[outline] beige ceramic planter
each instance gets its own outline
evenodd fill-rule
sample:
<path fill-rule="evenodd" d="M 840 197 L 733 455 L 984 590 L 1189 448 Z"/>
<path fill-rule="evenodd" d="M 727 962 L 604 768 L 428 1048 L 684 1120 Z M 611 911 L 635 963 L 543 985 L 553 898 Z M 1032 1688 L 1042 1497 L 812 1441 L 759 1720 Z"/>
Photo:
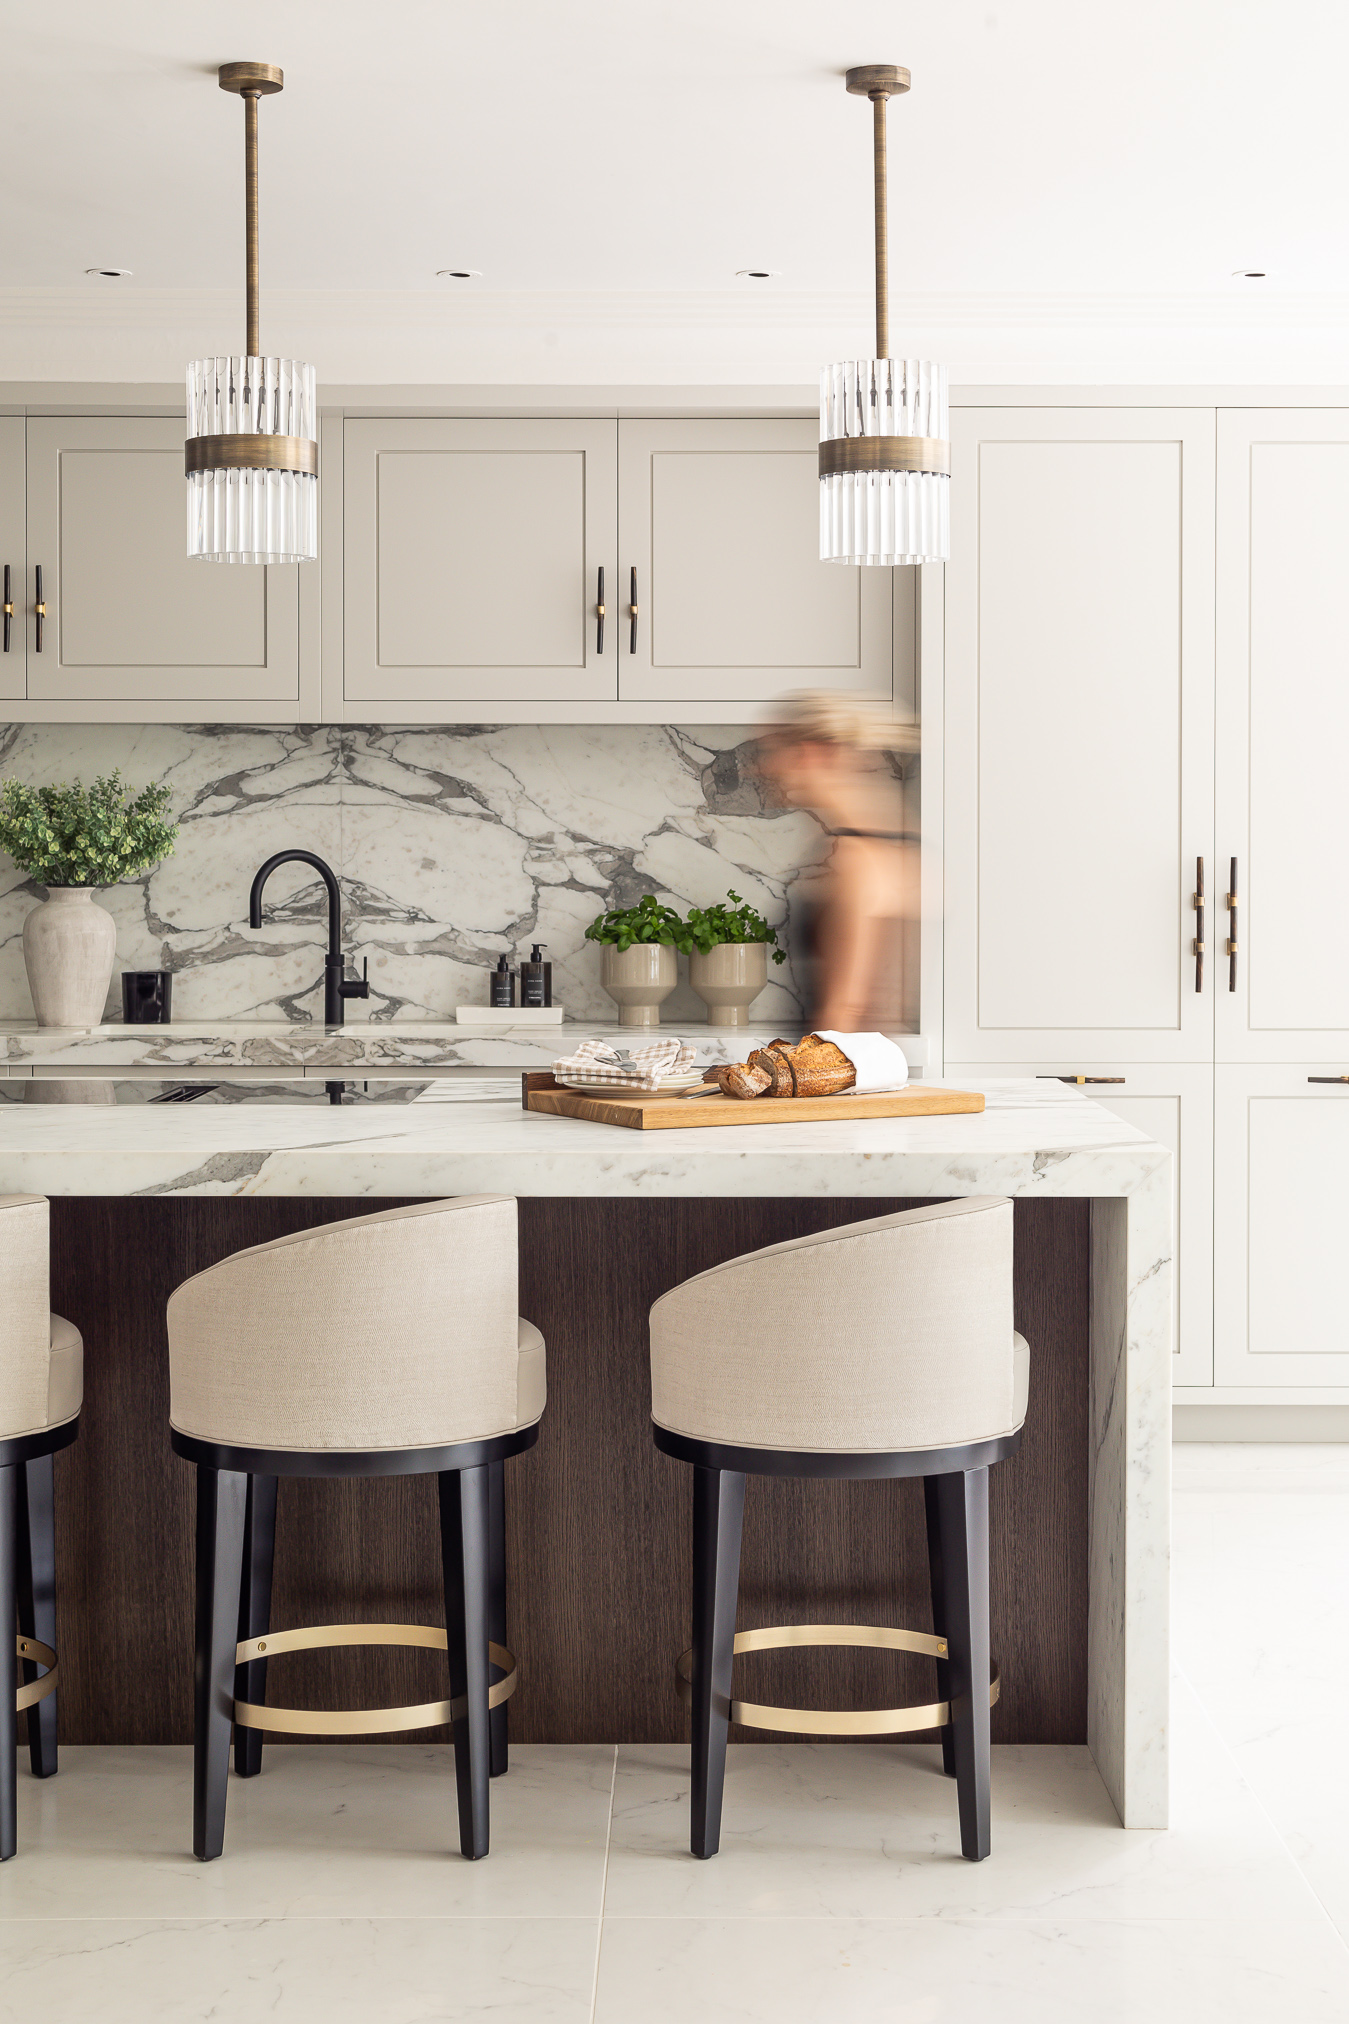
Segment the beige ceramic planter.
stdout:
<path fill-rule="evenodd" d="M 727 1028 L 748 1026 L 750 1006 L 767 985 L 767 945 L 763 943 L 721 944 L 706 952 L 694 949 L 690 958 L 690 981 L 694 990 L 707 1004 L 707 1022 L 709 1026 Z"/>
<path fill-rule="evenodd" d="M 659 944 L 635 944 L 623 952 L 610 943 L 602 946 L 601 984 L 619 1006 L 619 1023 L 624 1026 L 654 1026 L 660 1024 L 660 1004 L 674 990 L 677 980 L 677 958 L 674 948 Z"/>
<path fill-rule="evenodd" d="M 85 1027 L 99 1024 L 103 1017 L 116 947 L 116 926 L 111 916 L 94 902 L 90 888 L 48 888 L 48 900 L 31 910 L 24 919 L 22 941 L 29 983 L 38 1026 Z"/>

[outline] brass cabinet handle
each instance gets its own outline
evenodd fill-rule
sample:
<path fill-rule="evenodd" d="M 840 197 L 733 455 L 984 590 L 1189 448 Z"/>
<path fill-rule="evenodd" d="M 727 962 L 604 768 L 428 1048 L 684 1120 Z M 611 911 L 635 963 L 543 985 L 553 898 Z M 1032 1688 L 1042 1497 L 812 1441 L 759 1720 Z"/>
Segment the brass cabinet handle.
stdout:
<path fill-rule="evenodd" d="M 597 621 L 596 634 L 596 655 L 602 656 L 604 649 L 604 636 L 606 611 L 605 602 L 605 571 L 603 565 L 598 565 L 596 616 Z"/>
<path fill-rule="evenodd" d="M 1226 951 L 1229 961 L 1229 992 L 1235 992 L 1237 987 L 1238 925 L 1238 860 L 1233 856 L 1230 862 L 1229 890 L 1225 899 L 1229 915 L 1229 931 L 1226 943 Z"/>
<path fill-rule="evenodd" d="M 1319 1084 L 1349 1084 L 1349 1075 L 1328 1076 L 1310 1075 L 1307 1079 L 1308 1083 Z"/>
<path fill-rule="evenodd" d="M 11 649 L 11 633 L 13 614 L 11 571 L 11 565 L 5 563 L 3 571 L 3 650 L 7 655 Z"/>
<path fill-rule="evenodd" d="M 637 650 L 637 629 L 639 609 L 637 599 L 637 570 L 635 565 L 631 568 L 630 591 L 630 654 L 636 655 Z"/>
<path fill-rule="evenodd" d="M 42 564 L 35 565 L 35 587 L 36 593 L 34 609 L 35 615 L 35 648 L 38 653 L 43 652 L 44 623 L 46 615 L 46 605 L 44 599 Z"/>
<path fill-rule="evenodd" d="M 1198 994 L 1203 990 L 1205 915 L 1204 858 L 1199 856 L 1196 861 L 1196 878 L 1193 902 L 1196 918 L 1196 933 L 1192 944 L 1195 961 L 1195 990 Z"/>
<path fill-rule="evenodd" d="M 1066 1083 L 1078 1085 L 1125 1084 L 1126 1078 L 1121 1076 L 1039 1073 L 1035 1079 L 1054 1079 Z"/>

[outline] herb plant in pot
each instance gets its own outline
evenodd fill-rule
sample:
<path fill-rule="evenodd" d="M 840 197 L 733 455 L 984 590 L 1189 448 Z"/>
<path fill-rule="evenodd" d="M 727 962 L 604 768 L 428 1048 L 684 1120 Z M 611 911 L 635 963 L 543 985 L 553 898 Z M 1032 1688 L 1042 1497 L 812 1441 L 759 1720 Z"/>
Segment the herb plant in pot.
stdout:
<path fill-rule="evenodd" d="M 691 908 L 684 927 L 683 944 L 690 952 L 690 983 L 707 1006 L 707 1023 L 713 1027 L 745 1027 L 749 1022 L 749 1007 L 766 986 L 768 953 L 771 948 L 775 965 L 786 959 L 764 917 L 737 894 L 728 890 L 727 901 L 735 904 L 716 903 L 706 909 Z"/>
<path fill-rule="evenodd" d="M 153 784 L 132 797 L 116 770 L 85 788 L 79 780 L 67 786 L 33 788 L 11 778 L 0 784 L 0 846 L 29 878 L 47 887 L 48 898 L 27 914 L 23 928 L 24 954 L 37 1022 L 42 1026 L 84 1027 L 102 1020 L 116 948 L 116 929 L 112 916 L 93 902 L 93 892 L 143 872 L 173 852 L 178 828 L 166 819 L 170 790 Z"/>
<path fill-rule="evenodd" d="M 599 915 L 586 930 L 586 939 L 601 944 L 601 984 L 619 1007 L 619 1024 L 625 1026 L 652 1026 L 660 1024 L 660 1005 L 677 985 L 677 949 L 684 933 L 683 924 L 677 914 L 648 893 L 636 906 Z"/>

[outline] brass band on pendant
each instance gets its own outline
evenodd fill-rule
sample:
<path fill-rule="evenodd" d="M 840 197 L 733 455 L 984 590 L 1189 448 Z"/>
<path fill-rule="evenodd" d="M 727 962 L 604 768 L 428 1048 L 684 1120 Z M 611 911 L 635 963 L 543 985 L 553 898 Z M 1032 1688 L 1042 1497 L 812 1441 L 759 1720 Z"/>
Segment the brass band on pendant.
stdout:
<path fill-rule="evenodd" d="M 240 1727 L 306 1735 L 376 1734 L 441 1725 L 462 1719 L 467 1712 L 467 1696 L 401 1707 L 354 1710 L 306 1710 L 255 1704 L 235 1699 L 232 1719 Z M 388 1624 L 339 1624 L 268 1633 L 236 1644 L 236 1666 L 294 1651 L 342 1646 L 407 1646 L 446 1651 L 447 1631 L 427 1626 Z M 514 1693 L 518 1680 L 517 1660 L 506 1647 L 489 1642 L 489 1658 L 506 1676 L 488 1689 L 488 1709 L 502 1706 Z"/>
<path fill-rule="evenodd" d="M 818 468 L 820 478 L 842 473 L 894 471 L 950 475 L 950 446 L 948 440 L 916 436 L 863 435 L 822 440 L 819 445 Z"/>
<path fill-rule="evenodd" d="M 317 443 L 310 439 L 259 433 L 230 433 L 196 436 L 185 441 L 185 472 L 232 470 L 275 470 L 317 475 Z"/>
<path fill-rule="evenodd" d="M 57 1671 L 57 1653 L 52 1647 L 32 1637 L 20 1635 L 15 1638 L 18 1659 L 46 1666 L 47 1670 L 39 1679 L 19 1686 L 16 1695 L 16 1712 L 21 1712 L 35 1705 L 56 1690 L 58 1682 Z"/>
<path fill-rule="evenodd" d="M 750 1727 L 812 1735 L 884 1736 L 943 1727 L 951 1721 L 950 1701 L 885 1709 L 854 1711 L 782 1707 L 732 1700 L 729 1704 L 729 1720 Z M 941 1660 L 949 1657 L 948 1641 L 941 1637 L 888 1627 L 807 1624 L 782 1627 L 766 1627 L 735 1634 L 733 1650 L 736 1655 L 751 1651 L 802 1646 L 850 1646 L 918 1652 Z M 683 1653 L 676 1663 L 677 1689 L 686 1705 L 692 1699 L 692 1650 Z M 999 1699 L 1000 1677 L 997 1667 L 991 1668 L 990 1707 Z"/>

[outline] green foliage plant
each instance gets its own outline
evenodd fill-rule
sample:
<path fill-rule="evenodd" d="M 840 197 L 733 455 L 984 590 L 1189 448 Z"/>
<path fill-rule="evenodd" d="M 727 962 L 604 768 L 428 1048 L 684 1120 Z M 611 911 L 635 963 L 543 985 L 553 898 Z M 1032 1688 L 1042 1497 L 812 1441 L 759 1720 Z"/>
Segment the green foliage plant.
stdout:
<path fill-rule="evenodd" d="M 657 902 L 653 895 L 647 894 L 634 907 L 609 911 L 597 917 L 585 931 L 585 938 L 594 942 L 616 946 L 621 953 L 636 944 L 657 944 L 680 948 L 688 946 L 682 938 L 685 926 L 674 910 Z"/>
<path fill-rule="evenodd" d="M 46 888 L 107 887 L 147 870 L 173 852 L 179 828 L 165 818 L 171 796 L 168 787 L 151 783 L 133 797 L 117 770 L 95 779 L 87 790 L 79 779 L 69 785 L 32 787 L 11 777 L 0 784 L 0 846 L 23 872 Z"/>
<path fill-rule="evenodd" d="M 705 909 L 691 907 L 684 926 L 680 946 L 689 951 L 696 949 L 705 953 L 722 944 L 765 944 L 773 950 L 773 963 L 781 965 L 785 960 L 785 953 L 778 947 L 776 934 L 762 915 L 732 890 L 728 890 L 727 900 L 736 903 L 734 908 L 718 901 Z"/>

